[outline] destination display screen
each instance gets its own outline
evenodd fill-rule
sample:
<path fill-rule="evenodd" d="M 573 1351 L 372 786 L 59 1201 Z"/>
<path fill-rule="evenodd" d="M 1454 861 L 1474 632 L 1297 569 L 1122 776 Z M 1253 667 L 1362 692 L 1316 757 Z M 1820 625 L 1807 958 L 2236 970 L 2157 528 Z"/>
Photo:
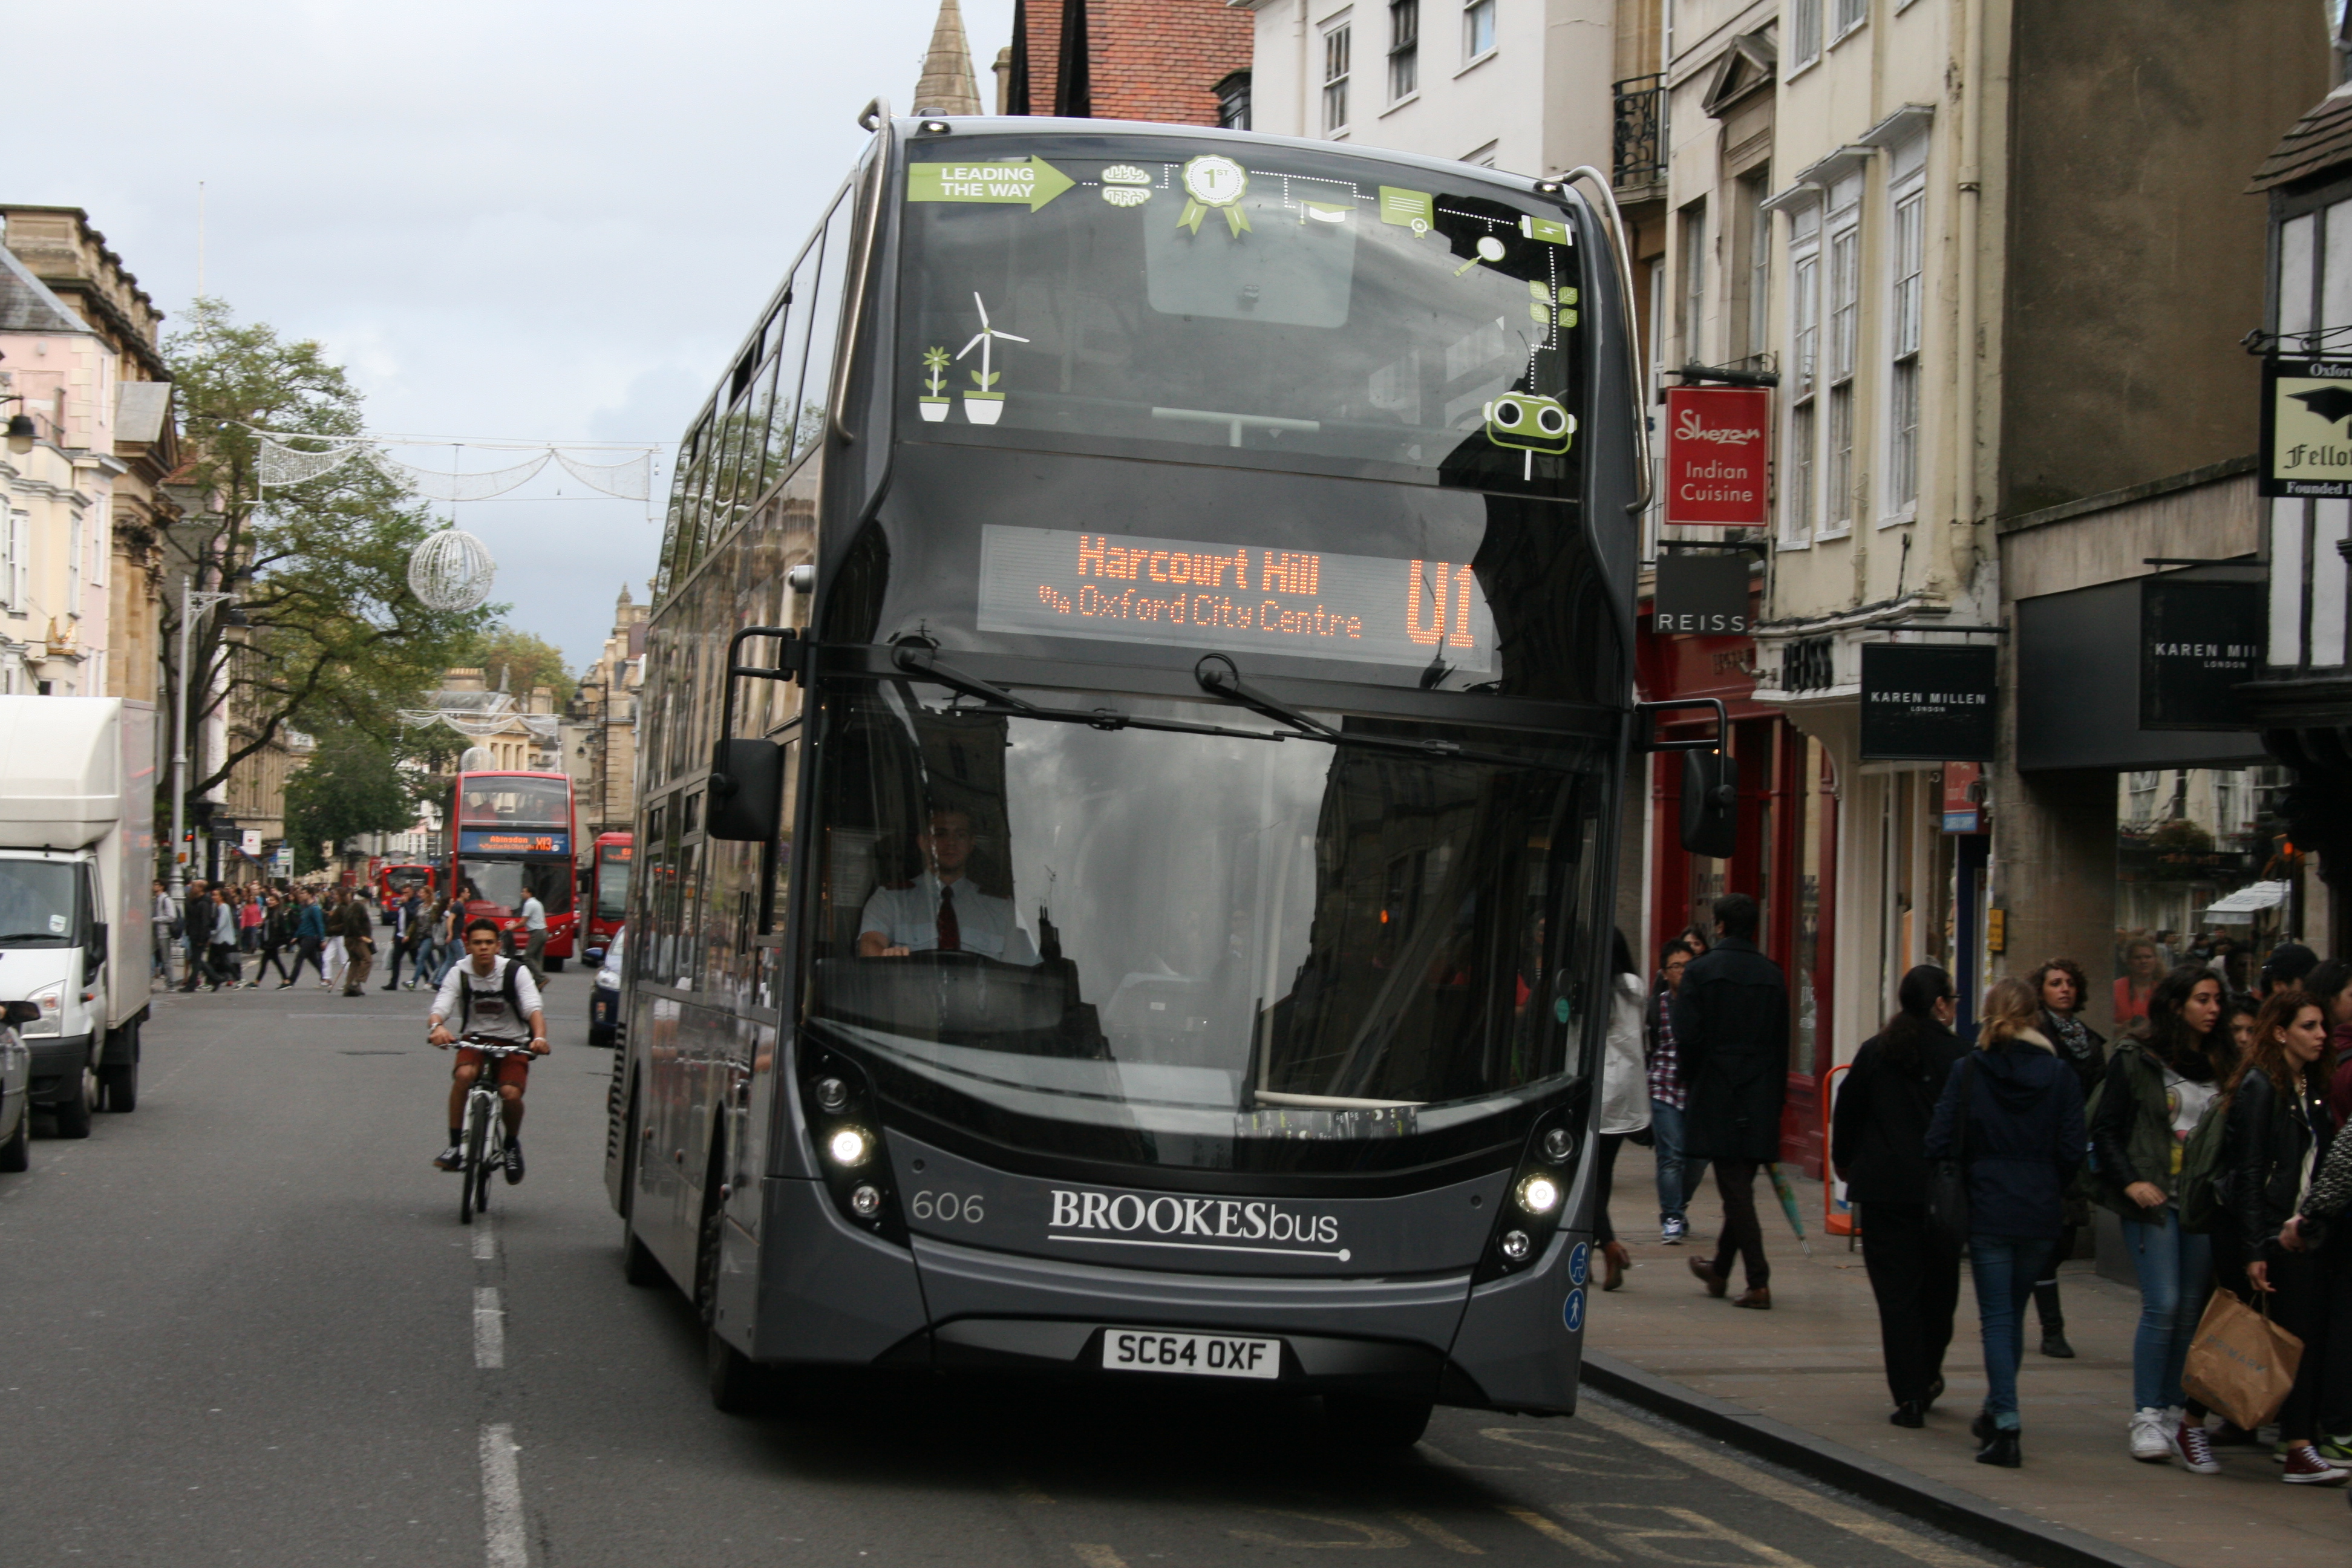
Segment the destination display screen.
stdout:
<path fill-rule="evenodd" d="M 513 854 L 533 856 L 567 856 L 571 853 L 569 834 L 467 828 L 459 832 L 459 851 L 461 855 L 491 854 Z"/>
<path fill-rule="evenodd" d="M 977 623 L 981 629 L 1244 652 L 1256 651 L 1391 665 L 1426 666 L 1435 660 L 1465 673 L 1492 673 L 1496 637 L 1492 613 L 1469 563 L 1386 558 L 1068 531 L 985 525 L 982 535 Z"/>

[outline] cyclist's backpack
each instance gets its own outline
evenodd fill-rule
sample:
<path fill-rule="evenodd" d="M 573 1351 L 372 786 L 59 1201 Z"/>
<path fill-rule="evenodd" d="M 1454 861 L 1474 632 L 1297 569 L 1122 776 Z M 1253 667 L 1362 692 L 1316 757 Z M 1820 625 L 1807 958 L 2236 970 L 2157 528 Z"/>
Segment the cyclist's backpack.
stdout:
<path fill-rule="evenodd" d="M 2183 1146 L 2176 1191 L 2181 1229 L 2192 1233 L 2208 1233 L 2221 1221 L 2225 1209 L 2225 1194 L 2221 1184 L 2227 1129 L 2227 1097 L 2217 1095 L 2205 1110 Z"/>
<path fill-rule="evenodd" d="M 521 1020 L 517 974 L 522 966 L 517 959 L 499 959 L 504 966 L 500 973 L 499 988 L 508 1007 L 508 1016 L 510 1020 L 527 1024 L 527 1020 Z M 459 1034 L 470 1030 L 472 1000 L 475 989 L 468 980 L 461 982 L 461 1010 Z M 461 965 L 467 963 L 467 960 L 459 960 Z"/>

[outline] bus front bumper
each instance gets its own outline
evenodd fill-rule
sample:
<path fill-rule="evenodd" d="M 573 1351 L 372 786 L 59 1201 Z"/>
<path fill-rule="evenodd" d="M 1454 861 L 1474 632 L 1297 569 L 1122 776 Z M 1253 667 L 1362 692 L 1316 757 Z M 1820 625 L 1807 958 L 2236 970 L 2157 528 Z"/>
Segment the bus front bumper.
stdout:
<path fill-rule="evenodd" d="M 993 1252 L 917 1236 L 910 1249 L 883 1241 L 844 1222 L 821 1182 L 769 1179 L 760 1241 L 730 1226 L 729 1248 L 742 1250 L 721 1272 L 721 1332 L 756 1360 L 1124 1379 L 1148 1374 L 1105 1370 L 1105 1334 L 1123 1328 L 1262 1336 L 1282 1341 L 1282 1376 L 1241 1385 L 1290 1394 L 1349 1393 L 1538 1413 L 1573 1412 L 1583 1323 L 1584 1280 L 1570 1279 L 1589 1254 L 1585 1237 L 1558 1234 L 1536 1268 L 1474 1287 L 1467 1273 L 1402 1279 L 1309 1279 L 1198 1275 L 1108 1268 Z"/>

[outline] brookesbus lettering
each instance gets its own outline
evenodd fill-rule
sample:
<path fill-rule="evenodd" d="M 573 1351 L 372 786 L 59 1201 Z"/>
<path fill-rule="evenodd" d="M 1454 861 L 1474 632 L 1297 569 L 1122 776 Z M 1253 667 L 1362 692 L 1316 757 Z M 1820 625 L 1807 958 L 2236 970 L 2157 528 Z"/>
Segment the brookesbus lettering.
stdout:
<path fill-rule="evenodd" d="M 1339 1234 L 1337 1215 L 1302 1214 L 1266 1201 L 1234 1200 L 1053 1189 L 1048 1231 L 1093 1232 L 1126 1237 L 1188 1237 L 1209 1241 L 1290 1243 L 1328 1247 L 1338 1245 Z"/>

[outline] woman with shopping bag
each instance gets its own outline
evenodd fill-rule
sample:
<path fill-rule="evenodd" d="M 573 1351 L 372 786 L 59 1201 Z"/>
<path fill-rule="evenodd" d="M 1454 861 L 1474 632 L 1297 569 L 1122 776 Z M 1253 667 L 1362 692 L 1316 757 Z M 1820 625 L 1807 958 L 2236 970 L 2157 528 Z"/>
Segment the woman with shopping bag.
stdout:
<path fill-rule="evenodd" d="M 1978 1049 L 1952 1066 L 1928 1130 L 1925 1150 L 1931 1163 L 1956 1163 L 1964 1180 L 1969 1264 L 1979 1306 L 1988 1396 L 1971 1431 L 1980 1444 L 1976 1461 L 2009 1468 L 2022 1464 L 2016 1382 L 2021 1361 L 2023 1314 L 2044 1258 L 2063 1227 L 2063 1197 L 2083 1159 L 2085 1142 L 2083 1100 L 2077 1080 L 2035 1026 L 2039 1001 L 2024 981 L 2005 977 L 1986 993 Z"/>
<path fill-rule="evenodd" d="M 2315 1446 L 2320 1377 L 2326 1348 L 2326 1277 L 2321 1258 L 2281 1246 L 2282 1232 L 2296 1212 L 2333 1131 L 2326 1106 L 2327 1025 L 2319 1001 L 2299 989 L 2273 994 L 2258 1016 L 2252 1055 L 2241 1065 L 2228 1093 L 2223 1189 L 2229 1223 L 2246 1258 L 2245 1275 L 2252 1294 L 2273 1322 L 2302 1341 L 2302 1353 L 2289 1391 L 2276 1415 L 2284 1452 L 2284 1481 L 2302 1485 L 2341 1485 L 2352 1474 L 2323 1458 Z M 2204 1341 L 2191 1348 L 2190 1383 L 2196 1382 Z"/>

